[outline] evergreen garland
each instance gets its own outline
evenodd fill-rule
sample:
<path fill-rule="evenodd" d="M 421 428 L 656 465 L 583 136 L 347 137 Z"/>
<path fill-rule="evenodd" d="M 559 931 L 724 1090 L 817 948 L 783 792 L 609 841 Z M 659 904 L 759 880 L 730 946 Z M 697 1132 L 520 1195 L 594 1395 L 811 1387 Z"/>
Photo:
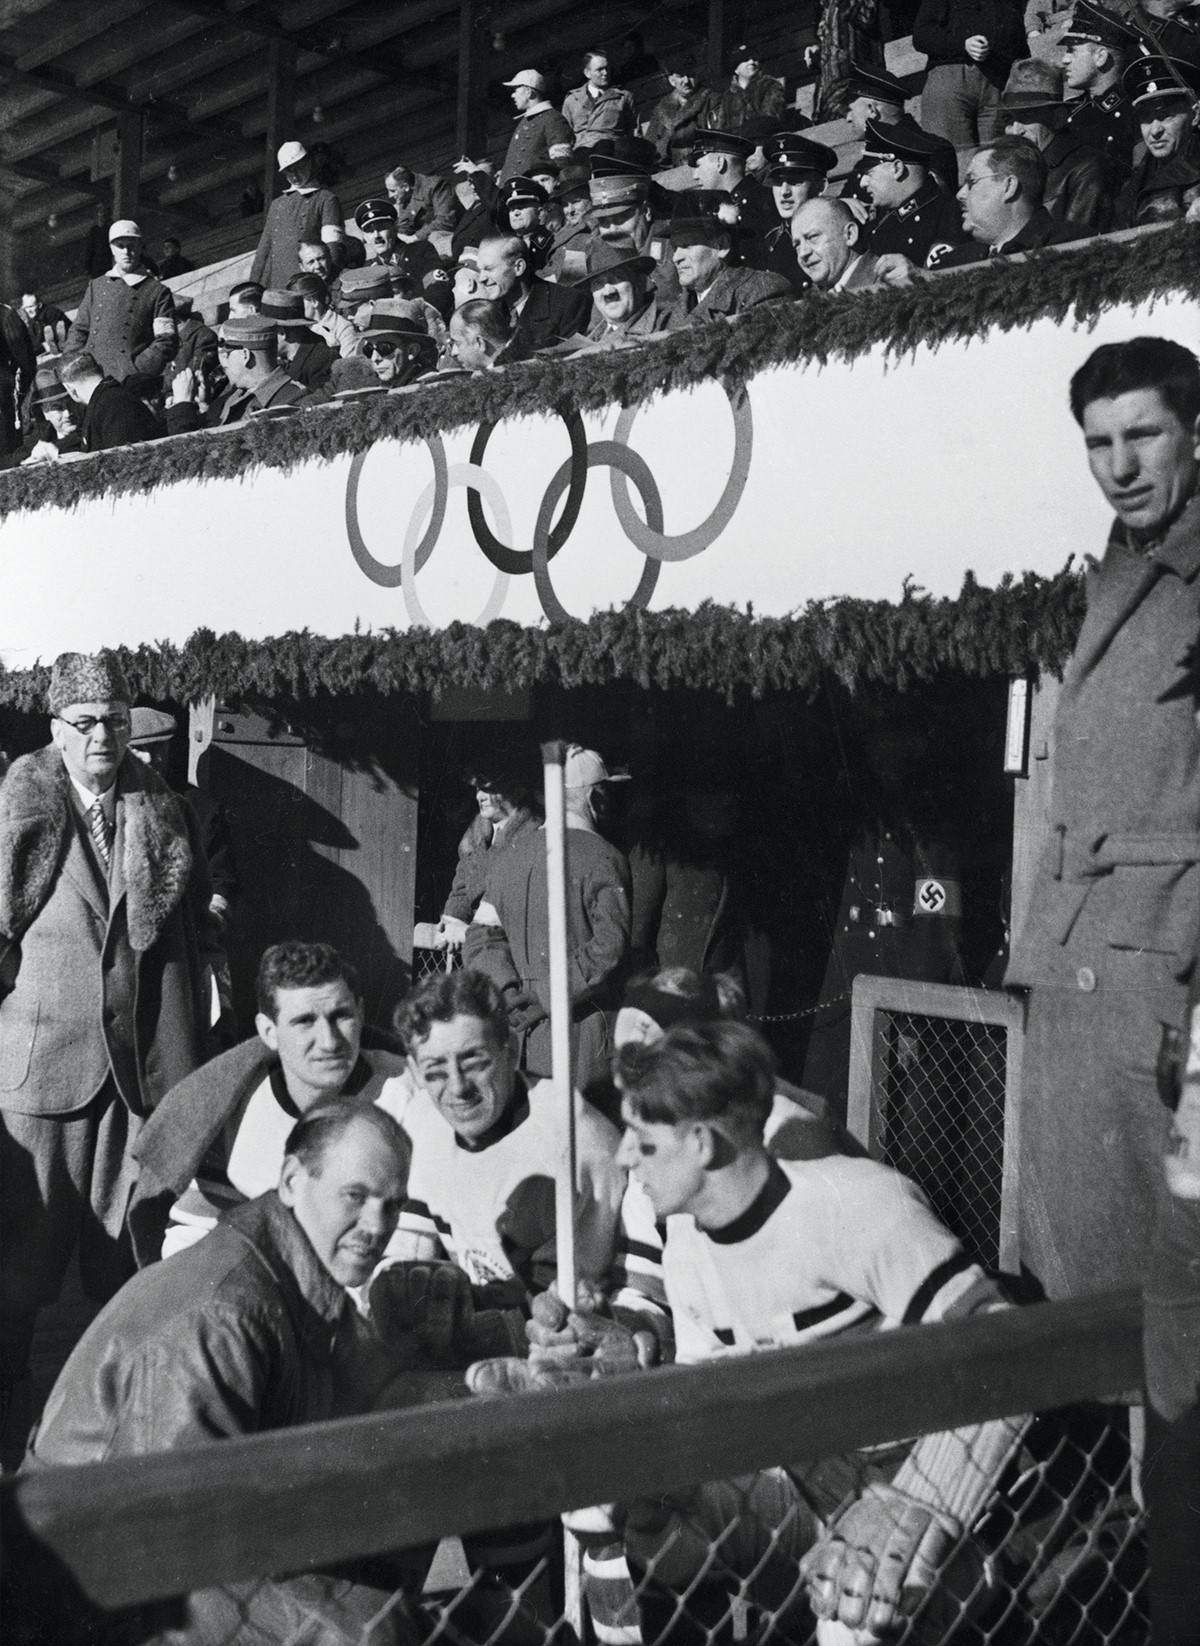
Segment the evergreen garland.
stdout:
<path fill-rule="evenodd" d="M 824 674 L 832 674 L 851 691 L 874 684 L 898 689 L 946 675 L 986 678 L 1062 671 L 1083 618 L 1082 580 L 1068 567 L 1051 579 L 1028 573 L 987 590 L 968 574 L 957 599 L 931 597 L 910 586 L 899 603 L 848 598 L 811 603 L 798 615 L 771 619 L 706 601 L 698 610 L 614 611 L 535 630 L 501 618 L 481 628 L 455 622 L 444 629 L 390 630 L 325 638 L 303 630 L 260 641 L 199 629 L 181 646 L 162 644 L 117 649 L 135 694 L 157 701 L 195 702 L 207 696 L 246 706 L 318 705 L 344 695 L 430 693 L 443 686 L 507 689 L 549 684 L 569 689 L 625 681 L 646 689 L 710 689 L 730 700 L 738 691 L 815 693 Z M 31 713 L 44 709 L 49 682 L 49 661 L 26 671 L 0 672 L 0 706 Z"/>
<path fill-rule="evenodd" d="M 1100 239 L 1030 255 L 1024 260 L 983 264 L 899 289 L 836 296 L 816 295 L 759 306 L 732 324 L 720 321 L 674 333 L 645 347 L 567 359 L 542 357 L 491 375 L 449 376 L 404 394 L 315 408 L 283 421 L 252 420 L 219 433 L 201 433 L 95 455 L 82 461 L 14 469 L 0 475 L 0 518 L 16 510 L 71 506 L 84 499 L 138 493 L 181 481 L 236 477 L 255 466 L 289 470 L 301 462 L 363 452 L 383 438 L 414 440 L 456 428 L 568 408 L 597 411 L 611 404 L 628 405 L 716 377 L 732 386 L 768 369 L 800 361 L 852 360 L 882 342 L 891 355 L 1031 324 L 1046 317 L 1086 324 L 1108 307 L 1182 293 L 1200 296 L 1199 236 L 1195 226 L 1182 224 L 1129 239 Z"/>

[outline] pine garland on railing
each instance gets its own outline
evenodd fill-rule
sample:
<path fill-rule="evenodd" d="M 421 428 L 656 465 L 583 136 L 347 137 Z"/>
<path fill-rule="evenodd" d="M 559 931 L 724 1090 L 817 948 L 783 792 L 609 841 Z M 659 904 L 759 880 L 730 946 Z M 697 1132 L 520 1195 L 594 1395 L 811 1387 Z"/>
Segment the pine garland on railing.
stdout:
<path fill-rule="evenodd" d="M 17 469 L 0 475 L 0 516 L 22 509 L 69 507 L 83 499 L 143 492 L 180 481 L 238 476 L 257 466 L 288 470 L 300 462 L 362 452 L 383 438 L 417 439 L 454 428 L 572 407 L 587 411 L 633 403 L 714 378 L 735 384 L 769 368 L 805 360 L 851 359 L 882 343 L 891 354 L 1026 325 L 1046 316 L 1062 320 L 1071 310 L 1083 324 L 1119 302 L 1137 302 L 1184 291 L 1200 297 L 1200 235 L 1192 225 L 1179 225 L 1139 239 L 1094 240 L 1078 249 L 1047 250 L 1020 262 L 987 264 L 904 289 L 772 303 L 751 311 L 732 326 L 724 322 L 683 330 L 645 347 L 567 359 L 536 359 L 498 374 L 448 377 L 403 395 L 314 409 L 284 421 L 250 421 L 218 434 L 197 434 L 97 455 L 79 462 Z"/>
<path fill-rule="evenodd" d="M 547 683 L 569 688 L 626 681 L 644 688 L 706 688 L 731 699 L 738 691 L 814 693 L 826 673 L 851 690 L 876 685 L 900 689 L 947 674 L 982 678 L 1062 670 L 1083 616 L 1083 584 L 1069 566 L 1052 579 L 1029 573 L 988 590 L 968 575 L 957 599 L 935 599 L 910 586 L 899 603 L 854 599 L 814 602 L 794 617 L 766 618 L 707 601 L 696 610 L 606 612 L 551 628 L 530 629 L 502 619 L 481 628 L 455 623 L 444 629 L 385 630 L 326 639 L 302 630 L 259 641 L 198 629 L 182 647 L 166 644 L 118 649 L 135 692 L 153 700 L 197 701 L 207 696 L 247 705 L 316 704 L 344 694 L 425 694 L 449 685 L 503 690 Z M 0 705 L 23 711 L 43 709 L 49 680 L 48 660 L 30 671 L 0 673 Z"/>

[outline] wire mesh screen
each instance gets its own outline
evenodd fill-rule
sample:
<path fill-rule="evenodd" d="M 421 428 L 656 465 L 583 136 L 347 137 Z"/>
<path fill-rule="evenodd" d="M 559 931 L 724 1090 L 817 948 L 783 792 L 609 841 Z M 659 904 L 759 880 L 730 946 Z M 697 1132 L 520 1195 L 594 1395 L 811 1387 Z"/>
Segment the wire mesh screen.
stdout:
<path fill-rule="evenodd" d="M 909 1012 L 881 1010 L 876 1021 L 881 1043 L 875 1071 L 878 1112 L 877 1139 L 882 1159 L 919 1183 L 938 1216 L 975 1256 L 993 1269 L 999 1264 L 1006 1083 L 1009 1030 L 1003 1025 L 976 1021 L 960 1021 Z"/>
<path fill-rule="evenodd" d="M 348 1564 L 333 1572 L 231 1584 L 141 1612 L 106 1640 L 287 1646 L 574 1646 L 581 1635 L 604 1646 L 732 1646 L 739 1642 L 848 1646 L 867 1637 L 818 1620 L 823 1568 L 810 1564 L 818 1543 L 846 1560 L 865 1547 L 873 1551 L 862 1586 L 862 1621 L 876 1637 L 904 1646 L 1148 1646 L 1144 1521 L 1133 1496 L 1127 1414 L 1122 1408 L 1087 1406 L 1040 1415 L 1028 1428 L 980 1513 L 966 1526 L 912 1508 L 922 1483 L 909 1472 L 904 1493 L 889 1484 L 916 1454 L 911 1440 L 665 1494 L 568 1515 L 566 1541 L 556 1519 Z M 879 1626 L 883 1576 L 893 1564 L 900 1574 L 886 1627 Z M 572 1600 L 569 1565 L 582 1549 L 582 1584 Z"/>
<path fill-rule="evenodd" d="M 441 950 L 413 945 L 412 978 L 414 987 L 429 977 L 460 968 L 462 964 L 462 949 L 452 946 Z"/>

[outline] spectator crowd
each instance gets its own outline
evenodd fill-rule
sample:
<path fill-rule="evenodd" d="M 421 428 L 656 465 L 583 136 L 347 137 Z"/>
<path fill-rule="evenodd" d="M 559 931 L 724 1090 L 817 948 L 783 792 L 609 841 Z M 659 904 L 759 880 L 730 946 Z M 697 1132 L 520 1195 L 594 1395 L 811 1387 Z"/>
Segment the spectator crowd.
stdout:
<path fill-rule="evenodd" d="M 928 274 L 1152 223 L 1200 219 L 1200 31 L 1178 11 L 1142 27 L 1094 0 L 1080 0 L 1048 39 L 1043 18 L 995 0 L 923 0 L 913 41 L 928 56 L 919 123 L 906 108 L 911 88 L 876 64 L 849 63 L 845 115 L 862 144 L 861 156 L 836 187 L 837 151 L 804 135 L 805 121 L 749 44 L 733 49 L 729 82 L 702 88 L 686 51 L 653 59 L 669 87 L 642 122 L 630 91 L 614 84 L 606 52 L 584 53 L 581 82 L 556 109 L 541 71 L 523 68 L 508 81 L 515 128 L 502 161 L 459 159 L 444 177 L 395 166 L 356 211 L 348 234 L 341 203 L 299 141 L 286 142 L 276 156 L 286 188 L 270 205 L 248 278 L 228 291 L 228 316 L 215 328 L 159 278 L 186 266 L 178 241 L 167 241 L 156 272 L 136 221 L 116 221 L 108 231 L 113 267 L 89 283 L 73 319 L 29 292 L 0 316 L 5 462 L 51 460 L 173 434 L 506 367 L 546 353 L 572 355 L 626 346 L 763 304 L 908 284 Z"/>

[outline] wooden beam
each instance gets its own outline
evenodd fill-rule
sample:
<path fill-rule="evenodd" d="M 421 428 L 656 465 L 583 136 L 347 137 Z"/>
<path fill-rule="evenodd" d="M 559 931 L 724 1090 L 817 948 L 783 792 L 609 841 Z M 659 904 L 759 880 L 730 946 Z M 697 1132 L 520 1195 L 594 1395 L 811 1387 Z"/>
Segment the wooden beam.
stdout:
<path fill-rule="evenodd" d="M 296 64 L 296 47 L 288 41 L 272 38 L 267 46 L 267 112 L 263 178 L 262 185 L 264 201 L 269 205 L 275 195 L 278 176 L 276 157 L 279 145 L 295 136 Z"/>
<path fill-rule="evenodd" d="M 161 98 L 152 98 L 140 103 L 119 85 L 98 81 L 84 86 L 62 71 L 45 67 L 34 70 L 21 70 L 12 58 L 0 54 L 0 80 L 33 86 L 61 98 L 123 113 L 134 110 L 162 125 L 188 131 L 193 135 L 206 134 L 226 140 L 245 140 L 240 127 L 222 121 L 196 119 L 182 106 Z"/>
<path fill-rule="evenodd" d="M 490 43 L 489 8 L 479 0 L 460 0 L 457 80 L 456 149 L 459 154 L 480 157 L 486 153 L 488 118 L 487 90 Z"/>
<path fill-rule="evenodd" d="M 336 62 L 352 63 L 385 80 L 445 92 L 448 84 L 442 76 L 409 68 L 396 49 L 381 45 L 365 50 L 334 44 L 338 23 L 336 16 L 328 26 L 288 29 L 272 14 L 256 3 L 233 12 L 219 0 L 169 0 L 176 7 L 229 28 L 290 45 L 297 50 Z"/>
<path fill-rule="evenodd" d="M 730 77 L 726 61 L 726 19 L 725 0 L 708 0 L 708 19 L 706 69 L 709 84 L 718 88 L 723 87 Z"/>
<path fill-rule="evenodd" d="M 104 1606 L 124 1605 L 283 1571 L 293 1571 L 547 1517 L 580 1505 L 650 1496 L 775 1465 L 827 1458 L 863 1446 L 1088 1399 L 1114 1399 L 1140 1385 L 1141 1298 L 1133 1291 L 1004 1311 L 973 1320 L 596 1380 L 580 1388 L 511 1398 L 467 1399 L 229 1440 L 198 1449 L 69 1468 L 45 1468 L 0 1482 L 0 1511 L 17 1516 L 27 1531 L 66 1566 L 92 1600 Z"/>
<path fill-rule="evenodd" d="M 112 216 L 114 221 L 121 219 L 137 219 L 144 133 L 144 120 L 140 114 L 127 113 L 120 116 L 117 123 L 117 156 L 112 188 Z"/>

